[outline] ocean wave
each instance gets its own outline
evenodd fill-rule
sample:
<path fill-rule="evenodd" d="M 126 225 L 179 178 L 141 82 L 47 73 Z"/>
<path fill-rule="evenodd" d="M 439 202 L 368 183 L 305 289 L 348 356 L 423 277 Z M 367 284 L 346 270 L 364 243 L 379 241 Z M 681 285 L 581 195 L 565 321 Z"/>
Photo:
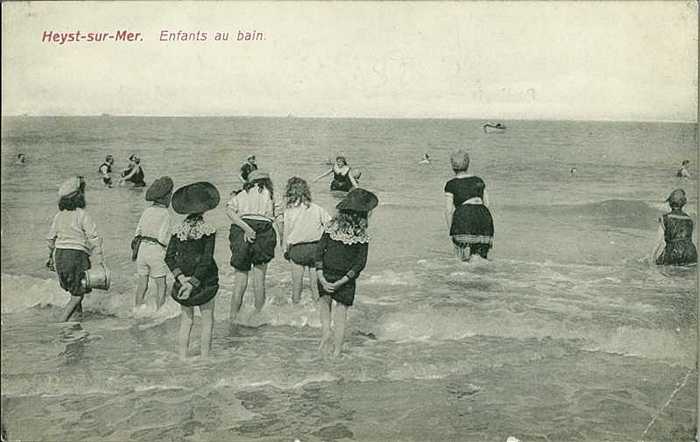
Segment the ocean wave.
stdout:
<path fill-rule="evenodd" d="M 580 204 L 523 206 L 519 205 L 509 205 L 503 206 L 504 209 L 525 212 L 537 213 L 552 218 L 557 221 L 564 221 L 569 218 L 589 220 L 593 223 L 611 227 L 630 228 L 645 230 L 653 229 L 657 224 L 659 216 L 669 209 L 664 205 L 637 200 L 617 199 L 610 199 L 601 201 Z"/>
<path fill-rule="evenodd" d="M 582 341 L 582 349 L 662 360 L 670 360 L 677 363 L 690 364 L 694 362 L 694 338 L 689 331 L 622 326 L 601 327 L 599 323 L 587 321 L 585 317 L 575 318 L 565 318 L 525 311 L 513 312 L 504 309 L 490 312 L 488 315 L 470 308 L 452 305 L 444 308 L 425 307 L 413 312 L 401 312 L 389 313 L 383 317 L 375 333 L 379 341 L 395 341 L 399 343 L 408 343 L 412 342 L 433 343 L 441 341 L 456 341 L 483 336 L 524 340 L 529 339 L 562 339 L 572 341 Z"/>

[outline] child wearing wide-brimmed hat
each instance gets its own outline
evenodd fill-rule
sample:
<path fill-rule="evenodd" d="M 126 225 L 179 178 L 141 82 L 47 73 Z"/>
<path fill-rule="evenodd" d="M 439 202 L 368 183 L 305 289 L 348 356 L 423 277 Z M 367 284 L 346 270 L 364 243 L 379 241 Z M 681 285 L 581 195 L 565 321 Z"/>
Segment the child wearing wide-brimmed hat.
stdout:
<path fill-rule="evenodd" d="M 149 286 L 149 278 L 154 278 L 156 285 L 156 309 L 160 308 L 165 301 L 166 289 L 166 276 L 168 269 L 165 263 L 165 251 L 170 240 L 171 224 L 171 217 L 168 209 L 173 191 L 173 182 L 170 177 L 164 176 L 154 181 L 146 192 L 145 199 L 153 204 L 145 209 L 137 225 L 135 234 L 139 241 L 136 263 L 138 282 L 135 297 L 135 307 L 138 308 L 144 304 L 144 298 Z"/>
<path fill-rule="evenodd" d="M 265 277 L 268 263 L 273 259 L 276 245 L 278 228 L 275 222 L 275 212 L 273 196 L 273 185 L 268 173 L 259 170 L 255 170 L 250 173 L 242 191 L 232 196 L 228 202 L 226 212 L 232 223 L 229 237 L 231 253 L 230 263 L 234 270 L 234 287 L 229 318 L 231 332 L 235 329 L 235 321 L 241 308 L 243 299 L 248 283 L 248 274 L 252 269 L 254 278 L 255 312 L 260 312 L 265 303 Z"/>
<path fill-rule="evenodd" d="M 53 219 L 47 239 L 50 252 L 50 257 L 47 266 L 57 272 L 61 288 L 70 293 L 71 299 L 62 311 L 61 321 L 68 321 L 75 313 L 79 318 L 82 314 L 82 297 L 91 290 L 82 283 L 84 272 L 91 268 L 90 256 L 94 257 L 98 263 L 103 261 L 102 238 L 98 233 L 95 223 L 92 218 L 85 209 L 85 182 L 82 177 L 71 177 L 62 184 L 58 191 L 58 205 L 59 211 Z"/>
<path fill-rule="evenodd" d="M 692 241 L 693 228 L 694 224 L 692 218 L 682 210 L 687 202 L 685 191 L 682 189 L 675 189 L 666 200 L 672 211 L 659 217 L 659 227 L 657 231 L 657 238 L 655 246 L 652 252 L 652 260 L 659 265 L 683 265 L 692 264 L 697 262 L 697 251 L 695 246 Z"/>
<path fill-rule="evenodd" d="M 178 189 L 172 196 L 172 207 L 175 212 L 187 215 L 186 219 L 174 228 L 166 251 L 165 260 L 175 279 L 171 297 L 182 306 L 181 323 L 179 335 L 179 355 L 184 359 L 187 355 L 194 312 L 193 306 L 198 306 L 202 317 L 201 356 L 206 359 L 210 351 L 214 317 L 214 299 L 219 289 L 218 268 L 214 259 L 215 240 L 216 228 L 203 220 L 203 213 L 219 205 L 220 195 L 215 186 L 207 182 L 197 182 Z"/>
<path fill-rule="evenodd" d="M 330 222 L 320 240 L 316 253 L 315 265 L 318 278 L 318 286 L 320 297 L 320 315 L 322 326 L 322 335 L 320 350 L 325 353 L 330 351 L 331 343 L 331 313 L 334 312 L 333 319 L 334 331 L 333 354 L 337 357 L 341 352 L 344 339 L 348 307 L 353 306 L 356 288 L 356 279 L 364 268 L 367 260 L 369 237 L 367 231 L 369 213 L 378 205 L 378 199 L 373 193 L 361 188 L 355 188 L 336 206 L 338 213 Z"/>
<path fill-rule="evenodd" d="M 318 298 L 316 273 L 313 268 L 315 263 L 316 248 L 330 217 L 326 210 L 311 201 L 311 194 L 308 184 L 304 179 L 297 177 L 292 177 L 288 181 L 285 193 L 286 205 L 284 212 L 284 224 L 283 247 L 285 259 L 292 262 L 292 301 L 297 304 L 300 300 L 303 287 L 303 277 L 307 267 L 309 270 L 312 293 Z"/>

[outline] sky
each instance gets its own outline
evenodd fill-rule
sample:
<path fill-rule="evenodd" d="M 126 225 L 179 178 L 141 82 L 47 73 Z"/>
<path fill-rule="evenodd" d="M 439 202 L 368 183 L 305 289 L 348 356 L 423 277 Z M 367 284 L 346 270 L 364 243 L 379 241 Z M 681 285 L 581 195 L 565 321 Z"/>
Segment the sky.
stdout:
<path fill-rule="evenodd" d="M 459 2 L 75 2 L 2 2 L 2 115 L 62 115 L 238 115 L 326 117 L 545 119 L 664 121 L 698 121 L 698 15 L 696 2 L 674 1 L 650 2 L 466 2 Z M 64 42 L 41 41 L 46 33 L 110 33 L 124 30 L 141 34 L 135 41 Z M 161 41 L 162 32 L 207 33 L 207 40 Z M 239 32 L 260 35 L 260 40 L 238 40 Z M 214 40 L 216 32 L 228 33 L 228 40 Z"/>

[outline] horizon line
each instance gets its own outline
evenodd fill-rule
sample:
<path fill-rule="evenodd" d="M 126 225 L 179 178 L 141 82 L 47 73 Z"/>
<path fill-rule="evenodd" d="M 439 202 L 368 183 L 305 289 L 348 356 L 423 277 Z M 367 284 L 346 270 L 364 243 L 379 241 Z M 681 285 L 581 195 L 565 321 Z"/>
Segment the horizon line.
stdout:
<path fill-rule="evenodd" d="M 674 123 L 697 124 L 699 120 L 641 119 L 616 119 L 612 118 L 606 119 L 597 118 L 585 119 L 580 117 L 574 118 L 519 118 L 497 117 L 457 117 L 451 116 L 435 117 L 425 116 L 419 117 L 355 116 L 299 116 L 291 114 L 285 115 L 173 115 L 133 114 L 112 114 L 108 113 L 96 114 L 38 114 L 19 113 L 15 114 L 1 114 L 1 118 L 72 118 L 76 117 L 99 118 L 264 118 L 287 119 L 354 119 L 377 120 L 462 120 L 485 121 L 561 121 L 584 122 L 613 122 L 646 123 Z"/>

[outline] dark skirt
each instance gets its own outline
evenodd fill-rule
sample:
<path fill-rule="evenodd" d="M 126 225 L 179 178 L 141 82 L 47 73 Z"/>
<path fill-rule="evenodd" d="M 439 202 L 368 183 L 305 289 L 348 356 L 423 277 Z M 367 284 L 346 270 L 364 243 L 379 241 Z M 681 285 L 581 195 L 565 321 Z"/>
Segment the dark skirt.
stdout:
<path fill-rule="evenodd" d="M 351 190 L 352 188 L 352 183 L 348 178 L 344 179 L 335 179 L 331 182 L 330 189 L 332 191 L 344 191 L 346 192 Z"/>
<path fill-rule="evenodd" d="M 61 288 L 67 291 L 73 296 L 82 296 L 92 290 L 86 289 L 81 282 L 84 276 L 84 272 L 91 268 L 89 256 L 86 252 L 79 250 L 56 248 L 54 254 L 54 258 L 55 268 L 58 275 Z"/>
<path fill-rule="evenodd" d="M 229 237 L 231 253 L 232 253 L 230 262 L 231 266 L 240 271 L 246 272 L 251 270 L 252 266 L 265 264 L 271 261 L 274 257 L 275 248 L 277 244 L 277 239 L 275 231 L 270 221 L 251 220 L 247 219 L 243 220 L 256 232 L 256 238 L 252 244 L 244 240 L 244 232 L 241 228 L 234 224 L 231 225 Z"/>
<path fill-rule="evenodd" d="M 450 234 L 455 242 L 455 244 L 481 244 L 492 245 L 494 232 L 493 221 L 491 214 L 488 208 L 484 205 L 464 204 L 457 207 L 453 215 L 453 219 Z"/>
<path fill-rule="evenodd" d="M 656 264 L 661 265 L 683 265 L 692 264 L 697 262 L 697 251 L 695 246 L 690 239 L 681 239 L 668 242 L 663 252 L 657 259 Z"/>
<path fill-rule="evenodd" d="M 177 297 L 178 292 L 180 289 L 181 285 L 179 281 L 175 280 L 172 288 L 171 295 L 172 299 L 181 305 L 191 307 L 205 304 L 214 298 L 217 293 L 219 288 L 218 281 L 218 276 L 208 280 L 200 282 L 200 286 L 193 288 L 189 298 L 182 300 Z"/>
<path fill-rule="evenodd" d="M 356 279 L 350 279 L 347 283 L 342 286 L 332 293 L 329 293 L 324 290 L 322 285 L 319 281 L 318 284 L 319 296 L 329 296 L 335 301 L 348 306 L 353 306 L 356 288 Z M 331 283 L 340 280 L 346 273 L 337 273 L 324 269 L 323 274 L 326 280 Z"/>
<path fill-rule="evenodd" d="M 298 265 L 309 267 L 315 267 L 315 256 L 318 245 L 318 241 L 313 242 L 295 244 L 290 246 L 288 254 L 291 261 Z"/>

